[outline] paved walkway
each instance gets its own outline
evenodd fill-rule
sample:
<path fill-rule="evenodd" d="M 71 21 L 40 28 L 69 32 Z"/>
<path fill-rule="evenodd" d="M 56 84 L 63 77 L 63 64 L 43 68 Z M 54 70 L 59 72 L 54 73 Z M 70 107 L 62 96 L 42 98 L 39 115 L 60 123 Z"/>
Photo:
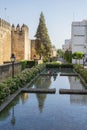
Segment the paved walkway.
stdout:
<path fill-rule="evenodd" d="M 57 60 L 60 61 L 64 64 L 65 62 L 66 61 L 62 58 L 60 57 L 59 56 Z"/>

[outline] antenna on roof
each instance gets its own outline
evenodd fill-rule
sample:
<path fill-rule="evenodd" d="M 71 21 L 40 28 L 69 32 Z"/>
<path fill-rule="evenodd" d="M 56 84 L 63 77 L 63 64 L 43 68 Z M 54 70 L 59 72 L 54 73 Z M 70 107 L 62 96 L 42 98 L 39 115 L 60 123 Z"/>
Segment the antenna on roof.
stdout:
<path fill-rule="evenodd" d="M 5 21 L 6 19 L 7 15 L 6 17 L 6 12 L 7 8 L 4 8 L 5 12 Z"/>

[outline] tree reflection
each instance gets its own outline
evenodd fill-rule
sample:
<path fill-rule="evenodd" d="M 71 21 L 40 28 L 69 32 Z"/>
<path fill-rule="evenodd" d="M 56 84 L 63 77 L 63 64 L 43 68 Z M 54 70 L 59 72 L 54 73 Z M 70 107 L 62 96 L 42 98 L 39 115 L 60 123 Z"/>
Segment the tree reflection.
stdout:
<path fill-rule="evenodd" d="M 6 110 L 6 108 L 2 111 L 4 112 L 0 112 L 0 121 L 2 121 L 10 116 L 11 113 L 10 112 L 8 106 Z"/>
<path fill-rule="evenodd" d="M 51 81 L 51 76 L 43 76 L 39 77 L 39 78 L 35 84 L 35 87 L 38 88 L 46 88 L 46 89 L 50 87 Z"/>
<path fill-rule="evenodd" d="M 50 87 L 51 83 L 51 76 L 42 76 L 44 77 L 39 77 L 39 78 L 35 84 L 35 87 L 38 88 L 45 88 L 46 89 Z M 43 110 L 44 105 L 47 94 L 42 94 L 44 93 L 40 94 L 36 94 L 37 99 L 38 101 L 38 106 L 41 113 Z"/>
<path fill-rule="evenodd" d="M 43 110 L 44 105 L 46 97 L 46 94 L 36 94 L 36 96 L 38 100 L 38 106 L 41 113 Z"/>

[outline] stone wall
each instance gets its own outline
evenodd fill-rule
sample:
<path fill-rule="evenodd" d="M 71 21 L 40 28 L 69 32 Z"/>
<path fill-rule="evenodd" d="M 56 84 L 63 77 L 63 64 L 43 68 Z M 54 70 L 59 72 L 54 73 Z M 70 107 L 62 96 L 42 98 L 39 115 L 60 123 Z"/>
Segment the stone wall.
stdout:
<path fill-rule="evenodd" d="M 10 24 L 2 19 L 0 19 L 0 64 L 3 64 L 4 61 L 9 61 L 10 60 L 11 52 L 11 28 Z"/>
<path fill-rule="evenodd" d="M 14 53 L 16 58 L 16 61 L 25 60 L 29 60 L 33 59 L 33 56 L 36 55 L 38 60 L 38 58 L 39 58 L 37 54 L 36 53 L 36 49 L 35 51 L 36 45 L 36 40 L 30 40 L 29 37 L 29 30 L 28 26 L 24 24 L 20 27 L 19 23 L 16 27 L 13 24 L 12 26 L 7 22 L 2 19 L 0 19 L 0 64 L 3 64 L 5 62 L 10 62 L 10 58 L 12 53 Z"/>
<path fill-rule="evenodd" d="M 31 40 L 31 59 L 34 59 L 34 55 L 36 55 L 35 46 L 35 40 Z"/>
<path fill-rule="evenodd" d="M 34 59 L 34 55 L 36 55 L 36 59 L 40 59 L 40 57 L 37 53 L 36 50 L 37 44 L 38 44 L 40 43 L 36 40 L 31 40 L 31 59 Z M 39 50 L 39 45 L 38 48 Z"/>
<path fill-rule="evenodd" d="M 28 31 L 28 27 L 27 26 L 23 24 L 21 28 L 20 27 L 19 23 L 16 28 L 14 27 L 16 26 L 12 25 L 11 38 L 12 48 L 11 46 L 12 52 L 13 53 L 14 53 L 16 57 L 17 62 L 18 61 L 23 60 L 27 59 L 25 60 L 28 60 L 29 54 L 29 46 Z"/>
<path fill-rule="evenodd" d="M 12 76 L 12 65 L 13 64 L 10 63 L 6 64 L 0 65 L 0 81 L 2 81 L 6 79 L 7 79 L 7 78 Z M 15 64 L 14 62 L 14 75 L 15 75 L 21 72 L 21 63 L 20 62 L 16 62 Z"/>

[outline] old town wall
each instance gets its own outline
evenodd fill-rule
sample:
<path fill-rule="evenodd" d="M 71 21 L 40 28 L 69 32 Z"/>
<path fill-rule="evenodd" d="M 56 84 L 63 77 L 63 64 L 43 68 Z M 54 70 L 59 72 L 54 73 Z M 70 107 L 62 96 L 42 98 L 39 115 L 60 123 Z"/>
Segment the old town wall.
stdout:
<path fill-rule="evenodd" d="M 16 57 L 17 62 L 18 61 L 23 60 L 29 60 L 30 56 L 29 57 L 30 53 L 29 55 L 30 49 L 29 51 L 30 47 L 30 40 L 28 39 L 29 31 L 28 27 L 24 24 L 23 23 L 22 27 L 20 27 L 19 23 L 16 28 L 13 24 L 12 26 L 11 33 L 11 42 L 12 46 L 11 47 L 12 53 L 14 53 Z"/>
<path fill-rule="evenodd" d="M 0 81 L 2 81 L 12 76 L 12 65 L 13 64 L 10 63 L 6 64 L 0 65 Z M 19 62 L 15 62 L 14 65 L 14 75 L 15 75 L 21 72 L 21 63 Z"/>
<path fill-rule="evenodd" d="M 4 20 L 0 18 L 0 64 L 3 64 L 4 61 L 9 61 L 10 60 L 11 52 L 11 27 L 9 23 Z"/>

